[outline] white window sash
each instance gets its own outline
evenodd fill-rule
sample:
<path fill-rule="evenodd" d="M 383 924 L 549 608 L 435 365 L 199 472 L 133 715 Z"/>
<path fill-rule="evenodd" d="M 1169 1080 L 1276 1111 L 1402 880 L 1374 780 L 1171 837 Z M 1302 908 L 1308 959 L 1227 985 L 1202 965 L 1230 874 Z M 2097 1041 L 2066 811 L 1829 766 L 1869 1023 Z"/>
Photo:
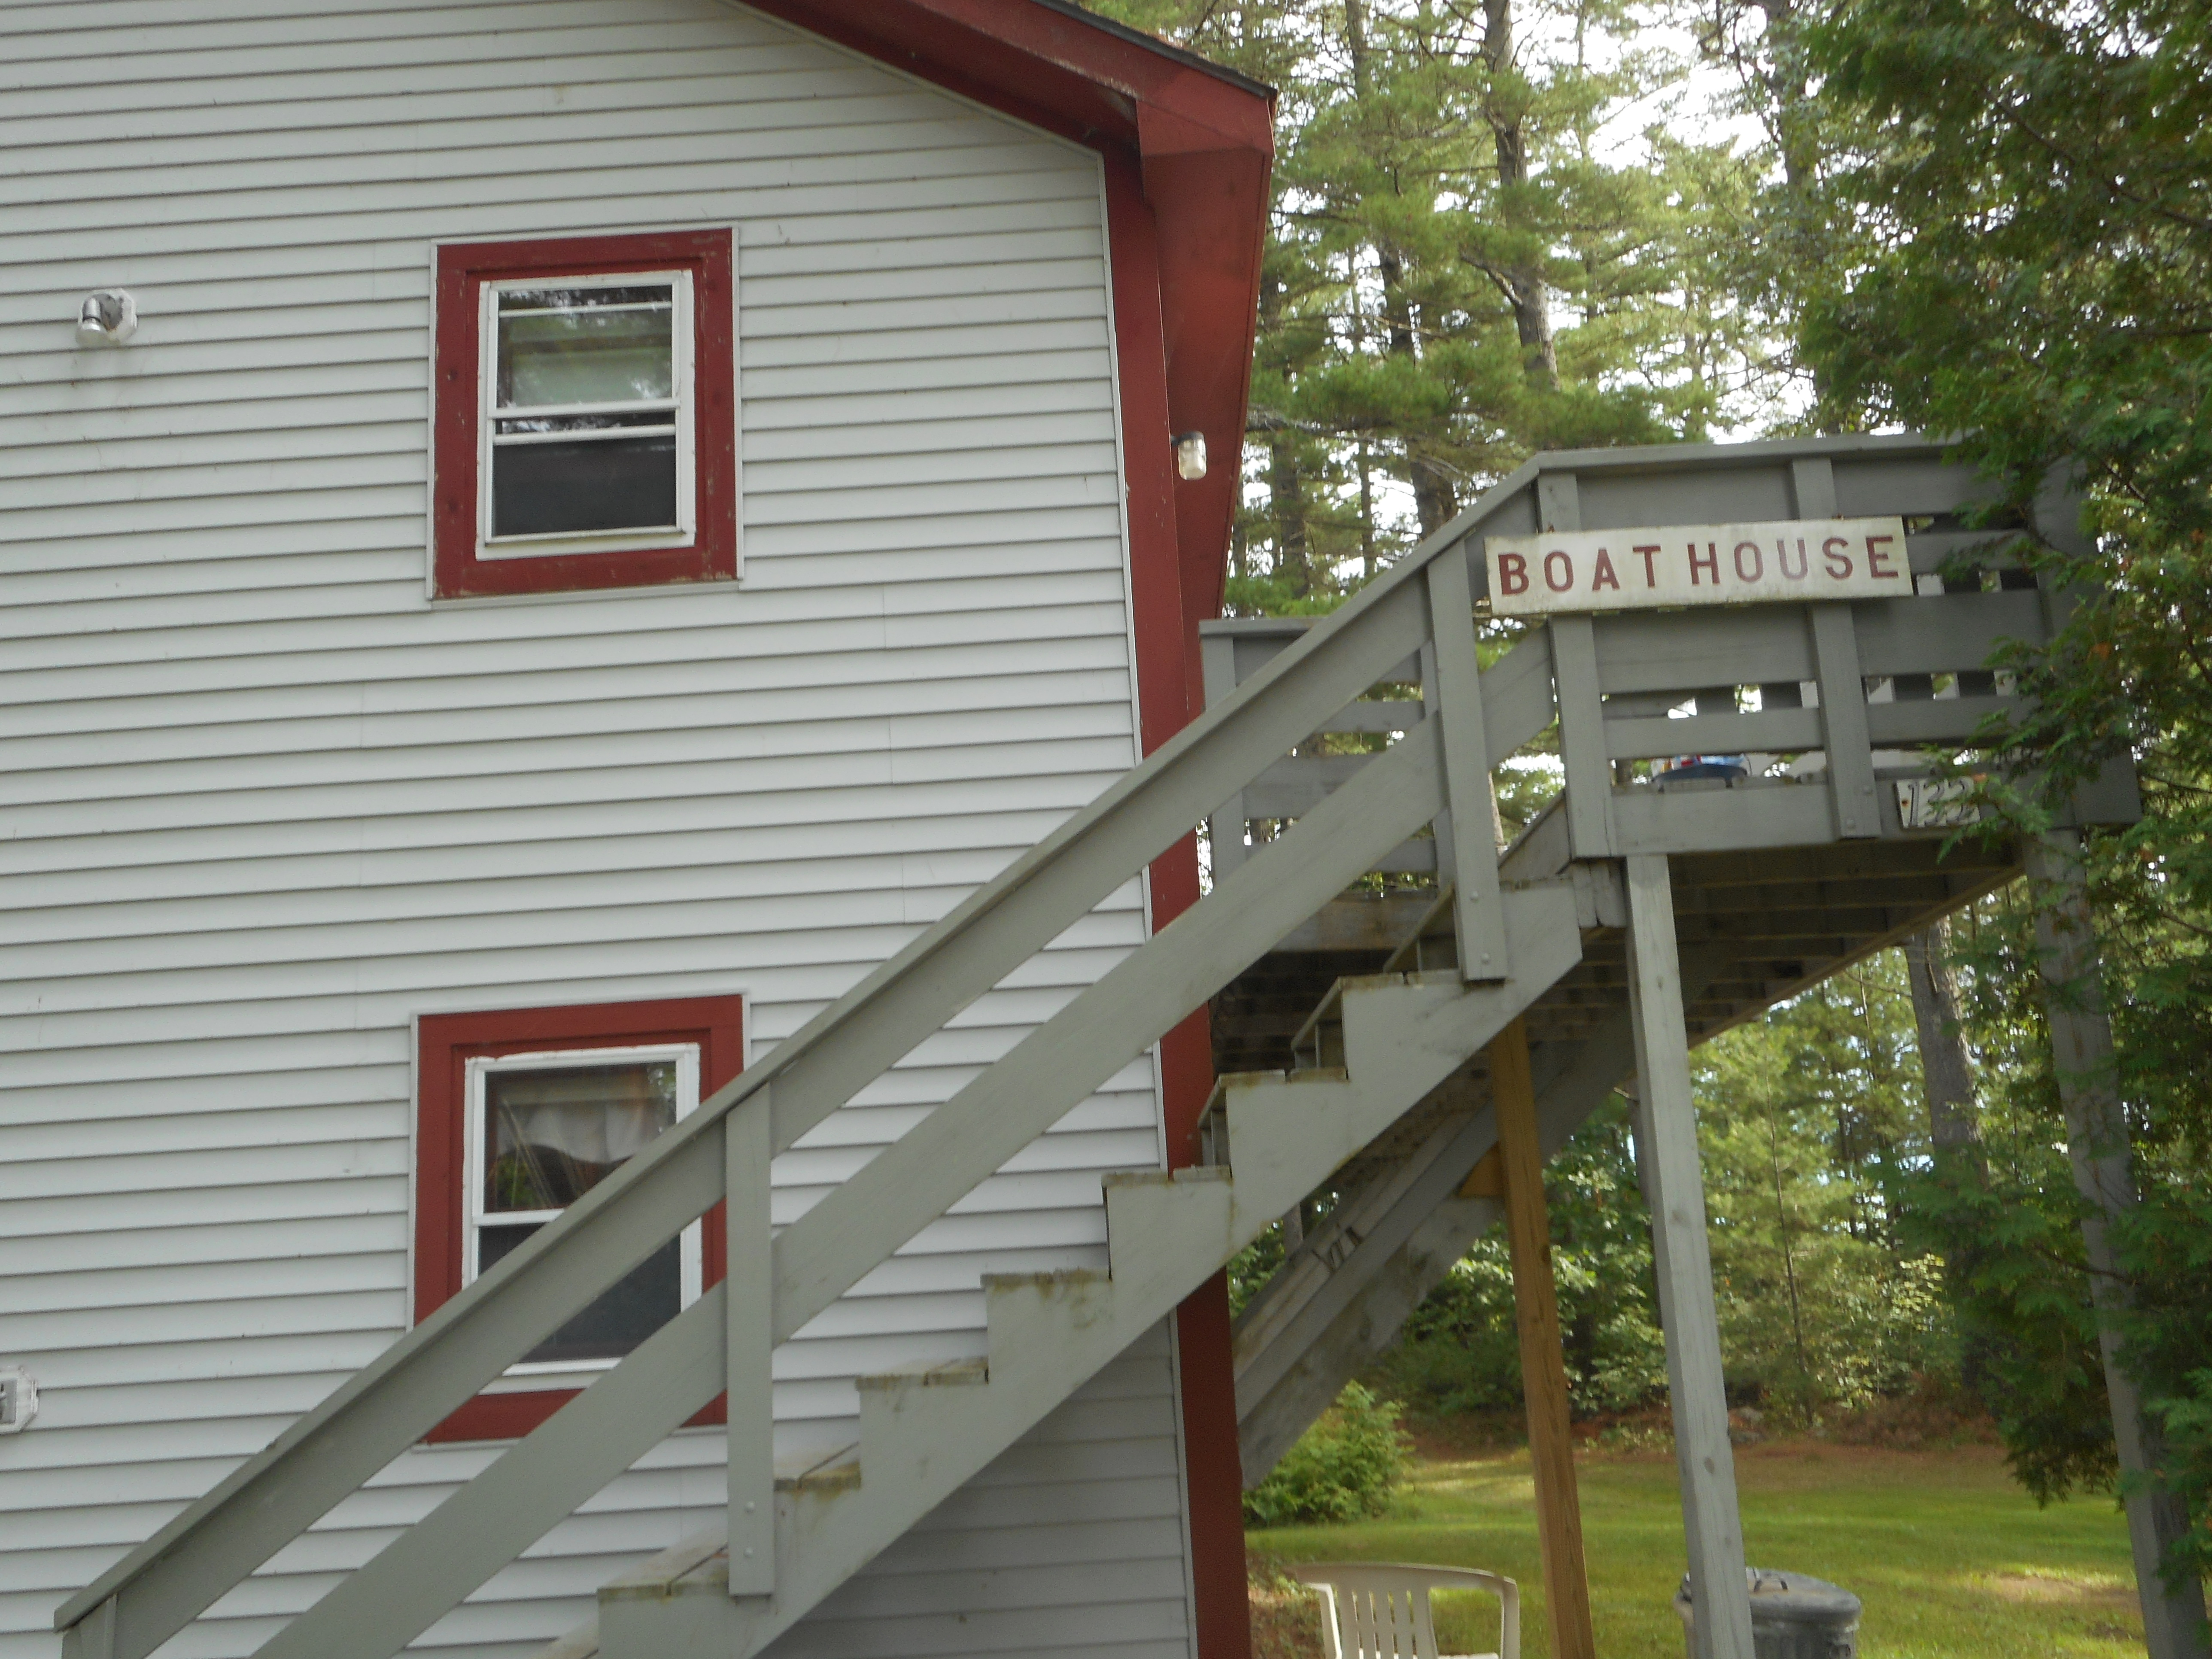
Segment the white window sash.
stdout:
<path fill-rule="evenodd" d="M 476 556 L 481 561 L 675 549 L 693 546 L 697 539 L 694 299 L 690 270 L 631 270 L 586 277 L 545 274 L 485 282 L 479 295 L 479 395 L 477 416 L 478 443 Z M 495 421 L 557 414 L 655 412 L 665 410 L 675 413 L 677 524 L 670 528 L 494 537 L 492 471 L 494 451 L 518 440 L 496 438 Z M 665 282 L 671 284 L 673 398 L 619 403 L 502 409 L 496 407 L 498 295 L 511 290 L 622 287 Z M 567 438 L 657 435 L 664 428 L 592 434 L 544 434 Z M 608 307 L 623 310 L 660 308 L 641 305 Z"/>
<path fill-rule="evenodd" d="M 465 1287 L 478 1276 L 480 1231 L 485 1226 L 550 1222 L 563 1212 L 560 1210 L 517 1212 L 489 1211 L 483 1206 L 486 1080 L 492 1073 L 566 1068 L 579 1066 L 674 1061 L 676 1067 L 676 1116 L 679 1121 L 696 1109 L 700 1099 L 700 1049 L 697 1044 L 658 1044 L 555 1050 L 494 1057 L 471 1057 L 465 1062 L 463 1178 L 462 1283 Z M 580 1385 L 620 1362 L 612 1358 L 514 1363 L 485 1392 L 497 1392 Z M 682 1230 L 679 1251 L 680 1308 L 689 1308 L 703 1292 L 703 1223 L 696 1219 Z"/>

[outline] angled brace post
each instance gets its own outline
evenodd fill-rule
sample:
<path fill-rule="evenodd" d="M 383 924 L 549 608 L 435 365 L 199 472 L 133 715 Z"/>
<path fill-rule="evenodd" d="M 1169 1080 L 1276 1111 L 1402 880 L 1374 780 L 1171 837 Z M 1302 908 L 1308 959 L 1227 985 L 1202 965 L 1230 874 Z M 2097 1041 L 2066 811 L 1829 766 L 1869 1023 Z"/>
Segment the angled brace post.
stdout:
<path fill-rule="evenodd" d="M 726 1292 L 728 1588 L 732 1597 L 770 1595 L 775 1589 L 774 1431 L 771 1368 L 774 1339 L 769 1174 L 773 1151 L 769 1090 L 759 1091 L 732 1111 L 726 1121 Z"/>
<path fill-rule="evenodd" d="M 1500 897 L 1491 772 L 1467 556 L 1455 549 L 1430 562 L 1427 573 L 1432 640 L 1425 657 L 1432 699 L 1442 719 L 1445 811 L 1437 826 L 1440 880 L 1454 884 L 1455 921 L 1462 978 L 1471 982 L 1509 978 L 1510 966 Z M 1448 854 L 1451 867 L 1447 872 L 1442 861 Z"/>

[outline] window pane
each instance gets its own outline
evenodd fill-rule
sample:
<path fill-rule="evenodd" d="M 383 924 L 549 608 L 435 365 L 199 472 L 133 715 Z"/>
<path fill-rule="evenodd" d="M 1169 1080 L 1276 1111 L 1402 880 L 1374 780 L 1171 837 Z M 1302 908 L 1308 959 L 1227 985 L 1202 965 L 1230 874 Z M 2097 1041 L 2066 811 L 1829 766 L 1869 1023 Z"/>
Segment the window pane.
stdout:
<path fill-rule="evenodd" d="M 648 289 L 507 291 L 499 295 L 496 387 L 499 408 L 666 398 L 673 396 L 672 289 L 665 284 Z"/>
<path fill-rule="evenodd" d="M 523 1358 L 527 1362 L 567 1362 L 619 1358 L 627 1354 L 678 1314 L 681 1299 L 680 1239 L 672 1239 Z M 542 1223 L 484 1226 L 479 1231 L 479 1271 L 487 1269 L 535 1232 Z"/>
<path fill-rule="evenodd" d="M 677 522 L 676 452 L 673 434 L 639 438 L 575 439 L 492 447 L 493 536 L 502 537 L 674 527 Z"/>
<path fill-rule="evenodd" d="M 572 1203 L 676 1120 L 676 1064 L 661 1060 L 535 1070 L 492 1071 L 485 1078 L 483 1208 L 488 1212 L 557 1209 Z M 489 1266 L 491 1235 L 485 1231 L 479 1265 Z"/>

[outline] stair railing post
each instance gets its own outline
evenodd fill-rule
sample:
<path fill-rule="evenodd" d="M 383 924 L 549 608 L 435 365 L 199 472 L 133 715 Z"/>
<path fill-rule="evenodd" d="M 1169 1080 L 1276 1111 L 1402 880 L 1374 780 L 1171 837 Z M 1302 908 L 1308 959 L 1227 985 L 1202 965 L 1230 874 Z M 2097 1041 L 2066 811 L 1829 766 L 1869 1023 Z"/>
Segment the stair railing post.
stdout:
<path fill-rule="evenodd" d="M 1808 611 L 1835 831 L 1838 840 L 1872 838 L 1881 833 L 1863 679 L 1852 609 L 1846 602 L 1810 605 Z M 1792 462 L 1792 491 L 1797 518 L 1808 520 L 1835 518 L 1839 513 L 1832 462 L 1824 456 Z"/>
<path fill-rule="evenodd" d="M 1207 818 L 1212 881 L 1218 883 L 1248 858 L 1243 793 L 1240 789 Z M 1226 700 L 1237 690 L 1236 638 L 1217 635 L 1202 636 L 1200 648 L 1205 700 L 1209 708 Z"/>
<path fill-rule="evenodd" d="M 1572 854 L 1577 859 L 1607 857 L 1613 853 L 1611 817 L 1613 776 L 1604 735 L 1604 717 L 1593 618 L 1586 614 L 1553 616 L 1548 623 L 1559 724 L 1559 742 L 1565 787 L 1564 801 Z M 1572 533 L 1581 529 L 1578 482 L 1573 473 L 1544 473 L 1538 480 L 1540 530 Z"/>
<path fill-rule="evenodd" d="M 776 1582 L 773 1399 L 772 1386 L 774 1261 L 771 1246 L 770 1170 L 773 1152 L 770 1088 L 751 1096 L 727 1116 L 726 1132 L 726 1291 L 728 1589 L 732 1598 L 773 1595 Z"/>
<path fill-rule="evenodd" d="M 1439 882 L 1452 883 L 1460 972 L 1469 982 L 1504 980 L 1510 973 L 1500 896 L 1495 811 L 1467 554 L 1453 548 L 1431 562 L 1427 571 L 1431 639 L 1422 661 L 1433 714 L 1442 720 L 1445 809 L 1436 825 Z"/>
<path fill-rule="evenodd" d="M 2138 1200 L 2077 831 L 2058 830 L 2025 842 L 2027 871 L 2035 891 L 2035 930 L 2055 1077 L 2067 1125 L 2069 1159 L 2077 1189 L 2088 1205 L 2081 1224 L 2118 1464 L 2124 1476 L 2133 1476 L 2124 1499 L 2150 1659 L 2204 1659 L 2204 1599 L 2201 1584 L 2193 1577 L 2177 1591 L 2168 1590 L 2159 1572 L 2166 1551 L 2189 1531 L 2189 1517 L 2179 1498 L 2149 1478 L 2155 1458 L 2155 1427 L 2144 1419 L 2138 1385 L 2119 1363 L 2120 1336 L 2110 1321 L 2130 1297 L 2106 1230 Z"/>
<path fill-rule="evenodd" d="M 1689 1066 L 1685 1011 L 1668 859 L 1646 854 L 1626 858 L 1630 1006 L 1637 1057 L 1638 1156 L 1649 1196 L 1693 1611 L 1696 1659 L 1753 1659 L 1750 1607 L 1724 1387 Z"/>

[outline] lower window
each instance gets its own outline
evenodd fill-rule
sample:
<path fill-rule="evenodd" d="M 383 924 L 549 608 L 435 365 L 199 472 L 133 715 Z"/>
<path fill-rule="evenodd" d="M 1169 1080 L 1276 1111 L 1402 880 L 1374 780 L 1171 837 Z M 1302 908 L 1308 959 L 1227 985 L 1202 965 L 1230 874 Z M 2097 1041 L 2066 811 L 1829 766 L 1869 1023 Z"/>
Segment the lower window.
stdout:
<path fill-rule="evenodd" d="M 743 1001 L 735 996 L 424 1017 L 418 1024 L 419 1070 L 416 1311 L 418 1321 L 495 1265 L 737 1074 L 743 1060 Z M 434 1440 L 507 1437 L 526 1432 L 676 1316 L 720 1276 L 723 1233 L 719 1210 L 687 1227 L 546 1339 L 429 1437 Z"/>

